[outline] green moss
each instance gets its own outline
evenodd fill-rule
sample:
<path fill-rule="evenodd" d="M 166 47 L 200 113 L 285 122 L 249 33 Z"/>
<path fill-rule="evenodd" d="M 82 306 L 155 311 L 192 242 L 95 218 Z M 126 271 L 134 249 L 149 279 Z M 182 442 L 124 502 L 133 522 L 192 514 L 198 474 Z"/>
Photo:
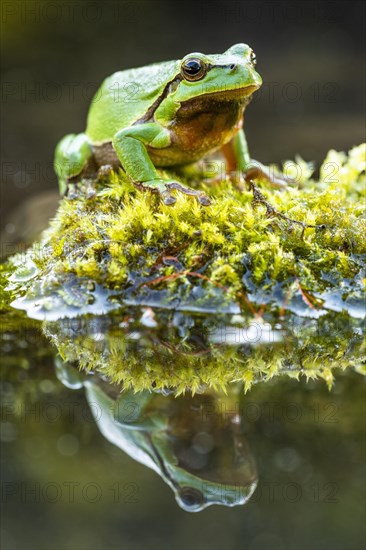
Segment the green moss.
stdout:
<path fill-rule="evenodd" d="M 361 373 L 365 358 L 363 339 L 358 327 L 358 322 L 347 315 L 330 313 L 317 320 L 290 316 L 285 325 L 273 325 L 263 320 L 244 320 L 241 316 L 191 315 L 160 310 L 146 310 L 150 321 L 146 327 L 146 320 L 136 309 L 125 311 L 121 315 L 96 317 L 83 316 L 76 319 L 47 323 L 43 326 L 47 335 L 55 344 L 64 361 L 74 362 L 77 356 L 79 369 L 89 371 L 96 371 L 115 383 L 140 391 L 146 389 L 164 390 L 171 389 L 176 393 L 203 391 L 212 388 L 226 391 L 232 382 L 241 382 L 247 392 L 255 382 L 267 381 L 276 376 L 285 375 L 292 378 L 323 379 L 330 389 L 336 371 L 352 368 Z"/>
<path fill-rule="evenodd" d="M 25 290 L 28 298 L 35 296 L 40 299 L 54 294 L 65 279 L 89 280 L 111 291 L 119 291 L 122 299 L 135 300 L 137 304 L 141 299 L 165 302 L 168 298 L 182 300 L 198 288 L 202 289 L 201 302 L 220 289 L 226 300 L 236 302 L 240 308 L 254 311 L 263 306 L 263 291 L 267 296 L 265 303 L 274 302 L 282 309 L 286 303 L 289 308 L 295 296 L 301 296 L 304 309 L 321 309 L 322 295 L 341 283 L 345 294 L 345 279 L 355 281 L 360 275 L 360 259 L 366 251 L 366 224 L 363 216 L 365 148 L 359 145 L 347 155 L 331 151 L 320 170 L 320 181 L 311 180 L 308 165 L 299 158 L 296 168 L 302 170 L 302 184 L 284 191 L 270 190 L 262 184 L 262 191 L 276 209 L 292 219 L 315 227 L 302 228 L 278 216 L 268 217 L 265 206 L 253 204 L 251 190 L 243 191 L 229 181 L 205 190 L 213 197 L 212 206 L 205 208 L 189 197 L 180 194 L 174 207 L 163 205 L 157 196 L 135 190 L 122 174 L 113 174 L 93 198 L 87 199 L 82 195 L 74 201 L 63 200 L 55 218 L 39 243 L 31 248 L 26 258 L 12 258 L 18 269 L 12 279 L 21 279 L 20 292 Z M 38 274 L 25 284 L 24 266 L 31 259 L 32 274 L 35 268 Z M 347 309 L 347 301 L 340 296 L 341 308 Z"/>
<path fill-rule="evenodd" d="M 365 145 L 360 145 L 347 154 L 330 151 L 320 170 L 320 179 L 311 179 L 311 167 L 301 159 L 287 165 L 288 171 L 298 174 L 298 184 L 283 190 L 273 190 L 264 182 L 257 182 L 260 190 L 254 191 L 256 198 L 261 194 L 282 215 L 277 215 L 262 201 L 253 201 L 253 190 L 239 188 L 232 180 L 211 186 L 200 184 L 212 198 L 212 205 L 204 208 L 192 198 L 178 194 L 175 206 L 165 206 L 155 194 L 136 190 L 121 172 L 112 174 L 90 199 L 81 193 L 74 201 L 63 200 L 55 217 L 41 239 L 25 253 L 11 258 L 12 274 L 9 280 L 16 307 L 27 310 L 29 316 L 50 321 L 65 317 L 92 314 L 98 315 L 132 306 L 148 306 L 188 313 L 242 315 L 246 322 L 251 319 L 287 326 L 294 315 L 307 320 L 301 327 L 302 331 L 289 339 L 295 351 L 285 346 L 278 348 L 257 346 L 244 358 L 229 346 L 220 347 L 220 352 L 209 343 L 209 357 L 192 358 L 192 354 L 180 354 L 162 363 L 156 360 L 141 365 L 141 354 L 129 359 L 121 353 L 124 337 L 107 337 L 108 345 L 98 368 L 114 381 L 122 381 L 137 388 L 174 386 L 179 393 L 188 388 L 195 390 L 201 385 L 225 387 L 229 381 L 241 380 L 247 388 L 256 380 L 285 372 L 292 376 L 321 376 L 331 385 L 333 367 L 354 367 L 361 371 L 362 351 L 357 335 L 364 312 L 363 294 L 365 285 L 364 264 L 366 249 L 366 226 L 363 210 L 365 195 Z M 98 354 L 85 349 L 84 340 L 76 342 L 64 336 L 56 341 L 65 358 L 80 356 L 83 368 L 95 368 Z M 313 332 L 331 320 L 336 323 L 337 316 L 349 319 L 338 335 L 321 339 Z M 303 224 L 291 222 L 285 216 Z"/>

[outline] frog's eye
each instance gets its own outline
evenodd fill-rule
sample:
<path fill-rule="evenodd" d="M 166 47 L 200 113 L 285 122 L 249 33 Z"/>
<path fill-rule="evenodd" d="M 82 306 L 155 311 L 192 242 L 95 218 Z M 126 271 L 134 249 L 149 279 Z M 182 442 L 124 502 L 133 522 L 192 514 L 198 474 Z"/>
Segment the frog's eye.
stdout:
<path fill-rule="evenodd" d="M 188 58 L 182 62 L 181 69 L 181 73 L 184 78 L 189 81 L 196 81 L 202 79 L 205 75 L 207 71 L 207 66 L 204 61 L 198 58 Z"/>
<path fill-rule="evenodd" d="M 183 487 L 180 491 L 179 495 L 181 503 L 186 510 L 193 510 L 201 508 L 204 502 L 204 498 L 202 492 L 194 488 L 190 487 Z"/>
<path fill-rule="evenodd" d="M 250 61 L 253 66 L 255 67 L 257 63 L 257 60 L 256 55 L 252 50 L 250 56 Z"/>

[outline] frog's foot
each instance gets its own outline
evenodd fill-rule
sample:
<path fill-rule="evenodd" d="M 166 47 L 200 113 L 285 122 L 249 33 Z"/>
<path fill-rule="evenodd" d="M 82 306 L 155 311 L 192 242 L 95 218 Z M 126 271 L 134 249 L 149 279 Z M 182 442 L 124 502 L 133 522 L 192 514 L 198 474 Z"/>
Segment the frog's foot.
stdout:
<path fill-rule="evenodd" d="M 217 175 L 207 181 L 207 179 L 204 180 L 211 185 L 216 185 L 221 184 L 224 182 L 233 182 L 241 188 L 243 189 L 251 180 L 264 179 L 269 182 L 272 187 L 282 189 L 286 189 L 290 185 L 294 186 L 295 180 L 288 178 L 283 174 L 275 173 L 272 169 L 257 162 L 242 172 L 233 169 L 231 172 L 223 173 Z"/>
<path fill-rule="evenodd" d="M 109 177 L 113 171 L 113 166 L 109 164 L 105 164 L 105 165 L 100 166 L 97 172 L 97 178 L 96 178 L 98 183 L 103 180 Z"/>
<path fill-rule="evenodd" d="M 78 181 L 69 182 L 67 186 L 65 197 L 68 200 L 74 200 L 83 197 L 89 199 L 96 195 L 95 182 L 93 179 L 87 178 L 83 178 L 82 180 Z"/>
<path fill-rule="evenodd" d="M 171 205 L 176 202 L 176 198 L 172 195 L 171 190 L 177 190 L 184 194 L 196 197 L 202 206 L 207 206 L 211 204 L 211 200 L 209 198 L 204 192 L 197 190 L 192 189 L 183 185 L 180 183 L 173 180 L 155 179 L 140 184 L 143 189 L 148 189 L 157 192 L 161 197 L 165 205 Z"/>
<path fill-rule="evenodd" d="M 306 228 L 314 228 L 319 230 L 323 230 L 327 227 L 323 224 L 313 225 L 298 221 L 291 218 L 282 213 L 269 203 L 252 180 L 248 181 L 249 188 L 253 193 L 253 204 L 262 204 L 266 209 L 266 213 L 268 217 L 277 217 L 285 220 L 291 224 L 299 225 L 302 229 L 301 236 L 302 238 L 304 234 Z"/>
<path fill-rule="evenodd" d="M 287 177 L 283 174 L 276 173 L 270 168 L 255 161 L 252 166 L 249 166 L 247 170 L 245 170 L 243 175 L 246 182 L 248 183 L 254 179 L 265 179 L 270 183 L 272 187 L 286 189 L 289 185 L 293 185 L 297 182 L 295 180 Z"/>

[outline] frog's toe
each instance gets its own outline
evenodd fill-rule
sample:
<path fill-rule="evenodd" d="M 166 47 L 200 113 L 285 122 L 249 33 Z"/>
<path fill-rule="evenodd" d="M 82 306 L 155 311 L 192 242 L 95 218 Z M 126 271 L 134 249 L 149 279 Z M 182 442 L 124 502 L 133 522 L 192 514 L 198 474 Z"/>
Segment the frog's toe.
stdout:
<path fill-rule="evenodd" d="M 171 182 L 167 184 L 167 188 L 177 190 L 187 195 L 196 197 L 202 206 L 207 206 L 211 204 L 210 198 L 201 191 L 192 189 L 184 186 L 178 182 Z"/>
<path fill-rule="evenodd" d="M 211 205 L 211 201 L 210 198 L 203 194 L 204 195 L 199 196 L 198 199 L 201 205 L 204 206 L 209 206 Z"/>
<path fill-rule="evenodd" d="M 71 184 L 69 183 L 65 194 L 65 198 L 70 201 L 72 201 L 78 198 L 79 194 L 78 193 L 77 188 L 75 184 Z"/>
<path fill-rule="evenodd" d="M 168 192 L 166 192 L 161 194 L 162 199 L 165 205 L 172 205 L 176 202 L 176 198 Z"/>
<path fill-rule="evenodd" d="M 105 164 L 105 165 L 100 166 L 97 171 L 97 181 L 99 182 L 103 180 L 104 179 L 109 177 L 113 171 L 113 166 L 109 164 Z"/>

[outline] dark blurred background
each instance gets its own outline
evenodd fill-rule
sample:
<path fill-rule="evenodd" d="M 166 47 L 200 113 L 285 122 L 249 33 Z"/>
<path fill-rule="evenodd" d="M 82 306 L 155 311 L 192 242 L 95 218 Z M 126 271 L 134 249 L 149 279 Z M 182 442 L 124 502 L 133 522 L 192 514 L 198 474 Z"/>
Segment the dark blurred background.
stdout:
<path fill-rule="evenodd" d="M 194 2 L 160 0 L 156 1 L 28 0 L 3 0 L 1 4 L 1 60 L 2 64 L 1 129 L 1 213 L 6 215 L 23 200 L 42 191 L 58 189 L 52 165 L 54 147 L 63 134 L 83 131 L 91 97 L 103 79 L 115 71 L 169 59 L 178 59 L 190 51 L 221 52 L 236 42 L 245 42 L 251 45 L 257 54 L 259 71 L 265 81 L 262 90 L 258 92 L 247 112 L 246 129 L 253 157 L 265 162 L 277 162 L 300 154 L 307 160 L 321 161 L 329 148 L 346 150 L 365 139 L 364 108 L 365 86 L 364 49 L 364 3 L 360 1 L 275 1 L 271 0 Z"/>

